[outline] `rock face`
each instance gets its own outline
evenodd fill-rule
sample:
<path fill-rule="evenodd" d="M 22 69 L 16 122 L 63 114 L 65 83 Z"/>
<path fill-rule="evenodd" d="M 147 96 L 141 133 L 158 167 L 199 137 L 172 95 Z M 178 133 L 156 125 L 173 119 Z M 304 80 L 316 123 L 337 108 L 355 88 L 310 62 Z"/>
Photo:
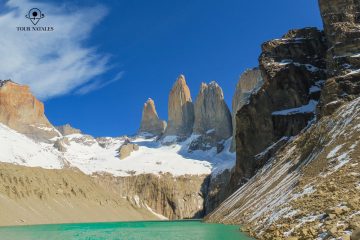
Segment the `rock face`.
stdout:
<path fill-rule="evenodd" d="M 195 109 L 195 120 L 194 124 L 193 133 L 203 135 L 212 132 L 214 136 L 217 141 L 229 138 L 232 134 L 231 114 L 224 100 L 223 92 L 221 88 L 217 83 L 213 81 L 209 84 L 202 83 L 200 89 L 198 96 L 197 96 L 194 109 Z"/>
<path fill-rule="evenodd" d="M 207 176 L 194 176 L 188 175 L 175 177 L 169 174 L 164 174 L 159 176 L 151 174 L 144 174 L 140 175 L 125 177 L 115 177 L 108 175 L 95 178 L 107 187 L 111 186 L 113 192 L 117 192 L 121 198 L 126 198 L 136 206 L 138 207 L 147 206 L 157 213 L 162 215 L 172 220 L 179 219 L 200 218 L 204 216 L 204 201 L 207 190 Z"/>
<path fill-rule="evenodd" d="M 121 160 L 129 156 L 133 152 L 139 150 L 139 146 L 130 142 L 129 140 L 125 140 L 125 141 L 120 147 L 118 151 L 119 155 L 119 157 Z"/>
<path fill-rule="evenodd" d="M 360 223 L 359 170 L 360 138 L 358 129 L 360 118 L 360 54 L 360 1 L 346 0 L 318 0 L 324 24 L 324 34 L 314 29 L 291 31 L 281 39 L 268 42 L 263 45 L 263 52 L 260 58 L 260 67 L 265 83 L 258 92 L 250 97 L 249 103 L 239 110 L 236 117 L 236 137 L 237 163 L 234 174 L 231 178 L 231 185 L 243 185 L 208 216 L 208 220 L 223 223 L 241 224 L 248 233 L 258 239 L 315 239 L 319 238 L 348 239 L 358 239 Z M 306 122 L 315 115 L 305 109 L 313 109 L 320 95 L 320 100 L 317 106 L 317 117 L 312 124 L 304 128 Z M 271 119 L 266 112 L 262 107 L 270 109 Z M 284 107 L 293 109 L 283 111 Z M 263 134 L 256 133 L 258 128 Z M 282 92 L 285 88 L 289 93 Z"/>
<path fill-rule="evenodd" d="M 180 75 L 173 87 L 171 91 L 169 96 L 168 109 L 168 125 L 165 132 L 165 135 L 177 135 L 181 137 L 185 137 L 189 136 L 192 132 L 194 121 L 194 108 L 191 97 L 189 88 L 186 83 L 184 75 Z"/>
<path fill-rule="evenodd" d="M 0 169 L 1 183 L 0 192 L 1 196 L 0 201 L 0 222 L 1 226 L 8 225 L 12 226 L 19 225 L 60 223 L 79 222 L 102 222 L 140 220 L 155 220 L 159 219 L 147 209 L 133 206 L 130 202 L 123 198 L 117 193 L 112 191 L 110 187 L 105 185 L 95 183 L 101 180 L 94 178 L 74 169 L 58 169 L 60 170 L 26 167 L 12 164 L 0 163 Z"/>
<path fill-rule="evenodd" d="M 350 101 L 360 95 L 360 69 L 360 24 L 359 20 L 360 14 L 360 2 L 351 0 L 319 0 L 319 4 L 323 21 L 324 29 L 328 47 L 326 59 L 328 78 L 323 90 L 319 107 L 319 116 L 329 115 L 345 102 Z"/>
<path fill-rule="evenodd" d="M 80 129 L 73 128 L 71 125 L 67 124 L 66 124 L 62 126 L 57 126 L 56 129 L 64 136 L 74 134 L 80 134 L 82 133 Z"/>
<path fill-rule="evenodd" d="M 67 147 L 70 143 L 68 139 L 65 137 L 63 138 L 57 139 L 54 144 L 53 146 L 59 151 L 62 152 L 66 152 L 67 148 Z"/>
<path fill-rule="evenodd" d="M 142 116 L 141 124 L 140 126 L 139 133 L 149 133 L 154 135 L 158 135 L 162 134 L 165 130 L 166 126 L 166 122 L 159 119 L 158 115 L 156 111 L 155 104 L 153 100 L 149 98 L 144 105 Z"/>
<path fill-rule="evenodd" d="M 228 187 L 229 181 L 230 183 L 231 172 L 230 170 L 226 170 L 221 173 L 214 175 L 210 176 L 209 179 L 208 189 L 205 201 L 205 215 L 209 214 L 214 210 L 232 193 Z"/>
<path fill-rule="evenodd" d="M 233 138 L 232 142 L 231 151 L 235 151 L 235 143 L 236 121 L 236 114 L 239 109 L 247 103 L 251 95 L 252 94 L 256 92 L 262 85 L 263 83 L 263 79 L 261 73 L 261 71 L 257 68 L 253 68 L 255 69 L 250 69 L 245 71 L 241 76 L 236 86 L 235 94 L 234 94 L 232 102 L 232 116 L 233 134 Z"/>
<path fill-rule="evenodd" d="M 295 137 L 272 155 L 272 159 L 253 177 L 226 200 L 214 211 L 206 217 L 212 222 L 230 223 L 242 225 L 243 229 L 256 238 L 268 240 L 277 239 L 316 239 L 324 237 L 330 239 L 349 239 L 351 233 L 354 238 L 360 226 L 360 202 L 359 189 L 360 155 L 359 131 L 354 131 L 360 123 L 360 97 L 341 107 L 330 116 L 324 116 L 316 123 Z"/>
<path fill-rule="evenodd" d="M 272 145 L 284 144 L 280 139 L 287 136 L 292 136 L 298 134 L 308 123 L 314 116 L 314 112 L 319 95 L 320 88 L 321 80 L 325 79 L 325 66 L 324 59 L 326 46 L 325 48 L 323 33 L 313 28 L 305 28 L 307 29 L 293 30 L 290 31 L 280 39 L 267 42 L 262 45 L 262 53 L 259 59 L 260 64 L 260 68 L 264 82 L 261 88 L 249 98 L 249 103 L 243 106 L 236 114 L 236 149 L 237 159 L 235 172 L 231 180 L 233 190 L 253 176 L 256 170 L 263 166 L 264 162 L 259 158 L 259 154 Z"/>
<path fill-rule="evenodd" d="M 28 86 L 19 85 L 9 80 L 0 80 L 0 122 L 21 133 L 25 134 L 30 137 L 40 140 L 47 140 L 59 135 L 55 128 L 49 122 L 44 113 L 44 105 L 33 96 L 30 91 Z"/>

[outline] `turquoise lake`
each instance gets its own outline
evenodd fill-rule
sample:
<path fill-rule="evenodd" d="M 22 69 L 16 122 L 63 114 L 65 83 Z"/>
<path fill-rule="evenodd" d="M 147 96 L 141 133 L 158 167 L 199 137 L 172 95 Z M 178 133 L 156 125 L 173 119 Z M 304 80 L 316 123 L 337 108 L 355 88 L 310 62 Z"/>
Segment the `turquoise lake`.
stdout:
<path fill-rule="evenodd" d="M 20 226 L 8 227 L 0 227 L 0 240 L 40 240 L 44 239 L 49 240 L 100 240 L 140 240 L 144 239 L 149 240 L 203 240 L 248 240 L 252 238 L 247 237 L 239 231 L 239 226 L 234 226 L 228 225 L 203 223 L 200 221 L 147 221 L 143 222 L 122 222 L 100 223 L 63 224 L 43 225 Z"/>

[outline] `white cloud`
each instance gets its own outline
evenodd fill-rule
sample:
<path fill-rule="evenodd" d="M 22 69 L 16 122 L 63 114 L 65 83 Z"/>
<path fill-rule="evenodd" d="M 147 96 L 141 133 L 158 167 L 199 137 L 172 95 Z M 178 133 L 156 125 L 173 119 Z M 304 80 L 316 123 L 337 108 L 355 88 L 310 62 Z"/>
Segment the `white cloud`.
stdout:
<path fill-rule="evenodd" d="M 86 94 L 95 90 L 98 90 L 107 86 L 110 84 L 115 82 L 121 79 L 124 73 L 125 72 L 121 71 L 112 79 L 107 81 L 96 80 L 79 88 L 76 92 L 76 94 L 82 95 Z"/>
<path fill-rule="evenodd" d="M 88 39 L 93 28 L 104 18 L 107 13 L 107 9 L 102 6 L 75 9 L 65 5 L 56 6 L 55 3 L 51 4 L 26 0 L 10 0 L 4 5 L 9 10 L 0 14 L 0 28 L 2 33 L 0 39 L 0 55 L 2 59 L 0 66 L 0 79 L 11 79 L 16 82 L 29 85 L 36 96 L 42 99 L 46 99 L 68 93 L 78 88 L 85 89 L 88 83 L 92 90 L 105 84 L 100 82 L 95 86 L 92 80 L 96 77 L 109 70 L 109 56 L 98 52 L 95 47 L 84 47 L 84 40 Z M 24 17 L 32 7 L 37 7 L 45 14 L 45 18 L 41 19 L 37 26 L 51 26 L 56 29 L 51 32 L 23 32 L 17 31 L 16 27 L 23 26 L 33 26 L 29 19 Z"/>

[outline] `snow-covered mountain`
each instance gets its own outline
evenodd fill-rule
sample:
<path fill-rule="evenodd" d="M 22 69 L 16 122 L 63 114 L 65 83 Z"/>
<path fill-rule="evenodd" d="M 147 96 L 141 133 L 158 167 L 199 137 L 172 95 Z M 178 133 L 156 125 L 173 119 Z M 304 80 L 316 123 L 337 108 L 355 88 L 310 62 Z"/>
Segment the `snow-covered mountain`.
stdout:
<path fill-rule="evenodd" d="M 127 137 L 96 139 L 88 135 L 80 134 L 73 134 L 54 138 L 47 142 L 36 141 L 0 123 L 0 158 L 2 162 L 12 163 L 32 167 L 40 167 L 48 169 L 58 169 L 66 167 L 74 167 L 79 169 L 83 172 L 90 175 L 94 173 L 109 173 L 115 176 L 126 176 L 151 173 L 154 174 L 160 174 L 169 173 L 175 176 L 190 174 L 191 175 L 207 175 L 214 171 L 218 172 L 224 169 L 233 167 L 235 163 L 235 155 L 229 152 L 229 139 L 225 145 L 225 150 L 218 154 L 215 147 L 205 151 L 199 150 L 188 153 L 188 148 L 190 143 L 199 136 L 192 136 L 184 142 L 169 144 L 163 144 L 154 137 L 150 138 L 142 136 L 137 136 L 130 138 L 131 142 L 139 146 L 139 150 L 131 153 L 131 155 L 121 161 L 118 156 L 118 150 L 125 141 Z M 63 144 L 63 148 L 60 152 L 54 145 L 59 139 Z"/>

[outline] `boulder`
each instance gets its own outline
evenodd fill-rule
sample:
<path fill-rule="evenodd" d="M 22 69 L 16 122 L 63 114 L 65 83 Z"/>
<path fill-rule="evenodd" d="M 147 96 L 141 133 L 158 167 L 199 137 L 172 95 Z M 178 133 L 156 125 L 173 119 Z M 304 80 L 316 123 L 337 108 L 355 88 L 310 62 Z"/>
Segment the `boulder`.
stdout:
<path fill-rule="evenodd" d="M 214 81 L 208 84 L 202 83 L 194 106 L 195 118 L 193 130 L 193 133 L 203 135 L 212 133 L 216 141 L 227 139 L 232 136 L 232 131 L 231 114 L 225 102 L 223 92 L 220 86 Z"/>
<path fill-rule="evenodd" d="M 67 148 L 70 144 L 69 140 L 67 139 L 69 138 L 61 138 L 56 140 L 53 146 L 59 151 L 62 152 L 66 152 Z"/>
<path fill-rule="evenodd" d="M 193 127 L 194 121 L 194 108 L 193 103 L 191 97 L 190 91 L 186 83 L 184 75 L 180 75 L 174 85 L 169 95 L 168 108 L 168 124 L 164 135 L 176 135 L 182 137 L 186 137 L 191 135 Z"/>
<path fill-rule="evenodd" d="M 131 143 L 127 138 L 123 144 L 122 144 L 118 150 L 118 156 L 121 160 L 129 156 L 133 152 L 139 150 L 139 146 L 136 144 Z"/>
<path fill-rule="evenodd" d="M 261 73 L 261 71 L 257 68 L 253 68 L 255 69 L 249 69 L 244 72 L 241 76 L 236 86 L 235 94 L 234 95 L 232 101 L 232 116 L 233 136 L 231 148 L 231 152 L 235 151 L 235 139 L 236 121 L 236 117 L 235 117 L 238 110 L 247 103 L 251 94 L 256 93 L 257 90 L 261 87 L 263 83 L 263 79 Z"/>
<path fill-rule="evenodd" d="M 166 127 L 166 122 L 159 119 L 158 115 L 156 110 L 154 101 L 150 98 L 149 98 L 144 105 L 142 113 L 141 125 L 140 126 L 139 133 L 149 133 L 155 135 L 159 135 L 163 133 Z"/>
<path fill-rule="evenodd" d="M 20 85 L 8 80 L 0 80 L 0 122 L 21 133 L 38 140 L 42 140 L 46 141 L 54 137 L 59 136 L 59 134 L 46 117 L 44 113 L 44 105 L 32 95 L 28 86 Z"/>

